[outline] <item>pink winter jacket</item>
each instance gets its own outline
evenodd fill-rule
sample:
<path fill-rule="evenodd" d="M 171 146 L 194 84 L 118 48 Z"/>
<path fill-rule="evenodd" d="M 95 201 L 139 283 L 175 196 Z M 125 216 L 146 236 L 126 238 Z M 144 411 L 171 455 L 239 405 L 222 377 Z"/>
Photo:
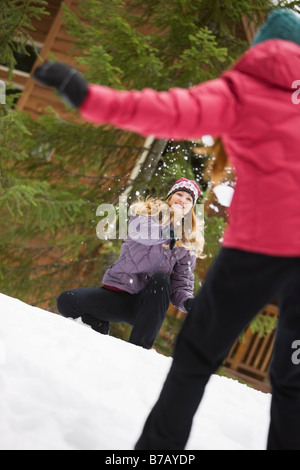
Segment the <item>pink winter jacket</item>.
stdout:
<path fill-rule="evenodd" d="M 188 89 L 174 88 L 167 92 L 157 92 L 151 89 L 136 91 L 119 91 L 96 85 L 90 85 L 88 94 L 81 107 L 82 117 L 101 124 L 107 123 L 145 135 L 153 135 L 159 138 L 196 140 L 207 134 L 221 137 L 237 176 L 235 190 L 229 212 L 229 221 L 224 237 L 223 246 L 272 255 L 300 256 L 300 110 L 298 94 L 300 81 L 300 47 L 292 42 L 281 40 L 268 40 L 249 49 L 236 63 L 231 70 L 224 73 L 221 77 Z"/>

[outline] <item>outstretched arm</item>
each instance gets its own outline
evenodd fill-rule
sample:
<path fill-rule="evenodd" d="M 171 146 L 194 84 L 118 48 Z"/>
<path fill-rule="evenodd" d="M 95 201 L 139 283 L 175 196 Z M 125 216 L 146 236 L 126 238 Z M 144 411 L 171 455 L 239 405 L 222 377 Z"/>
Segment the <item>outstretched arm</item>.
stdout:
<path fill-rule="evenodd" d="M 52 62 L 47 62 L 35 70 L 34 77 L 37 81 L 45 85 L 54 87 L 65 101 L 78 108 L 85 119 L 102 124 L 111 124 L 117 127 L 145 135 L 153 135 L 158 138 L 181 139 L 197 139 L 206 134 L 219 135 L 230 130 L 237 118 L 238 102 L 227 80 L 223 78 L 212 80 L 188 89 L 176 88 L 160 92 L 147 88 L 140 91 L 122 91 L 99 85 L 87 84 L 83 77 L 74 69 L 66 65 Z"/>

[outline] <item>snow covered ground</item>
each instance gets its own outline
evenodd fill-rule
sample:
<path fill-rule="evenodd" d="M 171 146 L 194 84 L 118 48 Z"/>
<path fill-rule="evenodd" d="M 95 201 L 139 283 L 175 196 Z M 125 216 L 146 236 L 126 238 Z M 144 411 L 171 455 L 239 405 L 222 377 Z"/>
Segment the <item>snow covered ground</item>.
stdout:
<path fill-rule="evenodd" d="M 132 450 L 147 416 L 159 393 L 172 359 L 159 354 L 154 350 L 148 351 L 113 337 L 101 335 L 82 324 L 25 304 L 0 293 L 0 450 Z M 264 450 L 266 442 L 269 418 L 270 395 L 252 389 L 233 380 L 214 375 L 208 384 L 203 401 L 195 417 L 193 428 L 186 450 Z"/>

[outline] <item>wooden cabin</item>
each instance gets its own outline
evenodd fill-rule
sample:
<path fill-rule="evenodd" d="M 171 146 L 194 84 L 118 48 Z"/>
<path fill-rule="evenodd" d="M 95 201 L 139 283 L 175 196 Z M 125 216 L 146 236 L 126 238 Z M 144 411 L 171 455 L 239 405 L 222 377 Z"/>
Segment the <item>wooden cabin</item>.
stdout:
<path fill-rule="evenodd" d="M 243 341 L 236 341 L 224 363 L 224 372 L 231 376 L 236 377 L 251 385 L 257 389 L 266 392 L 270 391 L 269 377 L 268 373 L 273 347 L 275 330 L 261 339 L 257 333 L 253 334 L 249 327 L 244 335 Z M 49 0 L 46 8 L 50 14 L 40 21 L 32 20 L 36 30 L 30 32 L 42 60 L 46 60 L 49 56 L 53 55 L 59 60 L 70 65 L 76 65 L 74 58 L 68 53 L 74 48 L 74 40 L 67 32 L 63 20 L 61 0 Z M 21 68 L 17 68 L 13 71 L 12 82 L 16 89 L 23 91 L 17 103 L 17 109 L 27 111 L 35 118 L 44 113 L 47 106 L 51 105 L 63 119 L 68 119 L 68 112 L 62 101 L 57 97 L 53 91 L 36 83 L 31 77 L 32 72 L 40 61 L 32 50 L 26 63 L 22 62 Z M 129 182 L 135 179 L 140 170 L 150 172 L 155 170 L 162 153 L 168 142 L 151 138 L 146 139 L 136 135 L 136 146 L 142 149 L 134 155 L 123 155 L 125 161 L 133 158 L 128 167 L 127 177 Z M 244 17 L 243 24 L 247 39 L 250 43 L 255 33 L 254 26 Z M 278 316 L 278 310 L 276 305 L 267 305 L 260 313 L 267 316 Z M 7 81 L 8 73 L 6 67 L 0 65 L 0 80 Z M 168 314 L 179 318 L 183 317 L 183 313 L 170 306 Z M 71 8 L 76 9 L 77 0 L 64 0 L 65 4 Z M 119 170 L 124 176 L 124 167 Z M 126 190 L 130 192 L 130 183 Z M 115 177 L 118 169 L 116 168 L 114 174 Z"/>

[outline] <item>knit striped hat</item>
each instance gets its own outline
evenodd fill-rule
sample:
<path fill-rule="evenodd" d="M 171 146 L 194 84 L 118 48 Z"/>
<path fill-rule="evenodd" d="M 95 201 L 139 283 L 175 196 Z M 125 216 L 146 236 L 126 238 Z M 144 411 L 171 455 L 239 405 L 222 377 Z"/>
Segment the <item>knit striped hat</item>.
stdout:
<path fill-rule="evenodd" d="M 174 193 L 178 191 L 185 191 L 189 193 L 192 196 L 193 200 L 193 205 L 195 205 L 197 200 L 201 193 L 201 191 L 197 183 L 194 181 L 183 177 L 176 181 L 168 193 L 167 196 L 168 197 Z"/>

